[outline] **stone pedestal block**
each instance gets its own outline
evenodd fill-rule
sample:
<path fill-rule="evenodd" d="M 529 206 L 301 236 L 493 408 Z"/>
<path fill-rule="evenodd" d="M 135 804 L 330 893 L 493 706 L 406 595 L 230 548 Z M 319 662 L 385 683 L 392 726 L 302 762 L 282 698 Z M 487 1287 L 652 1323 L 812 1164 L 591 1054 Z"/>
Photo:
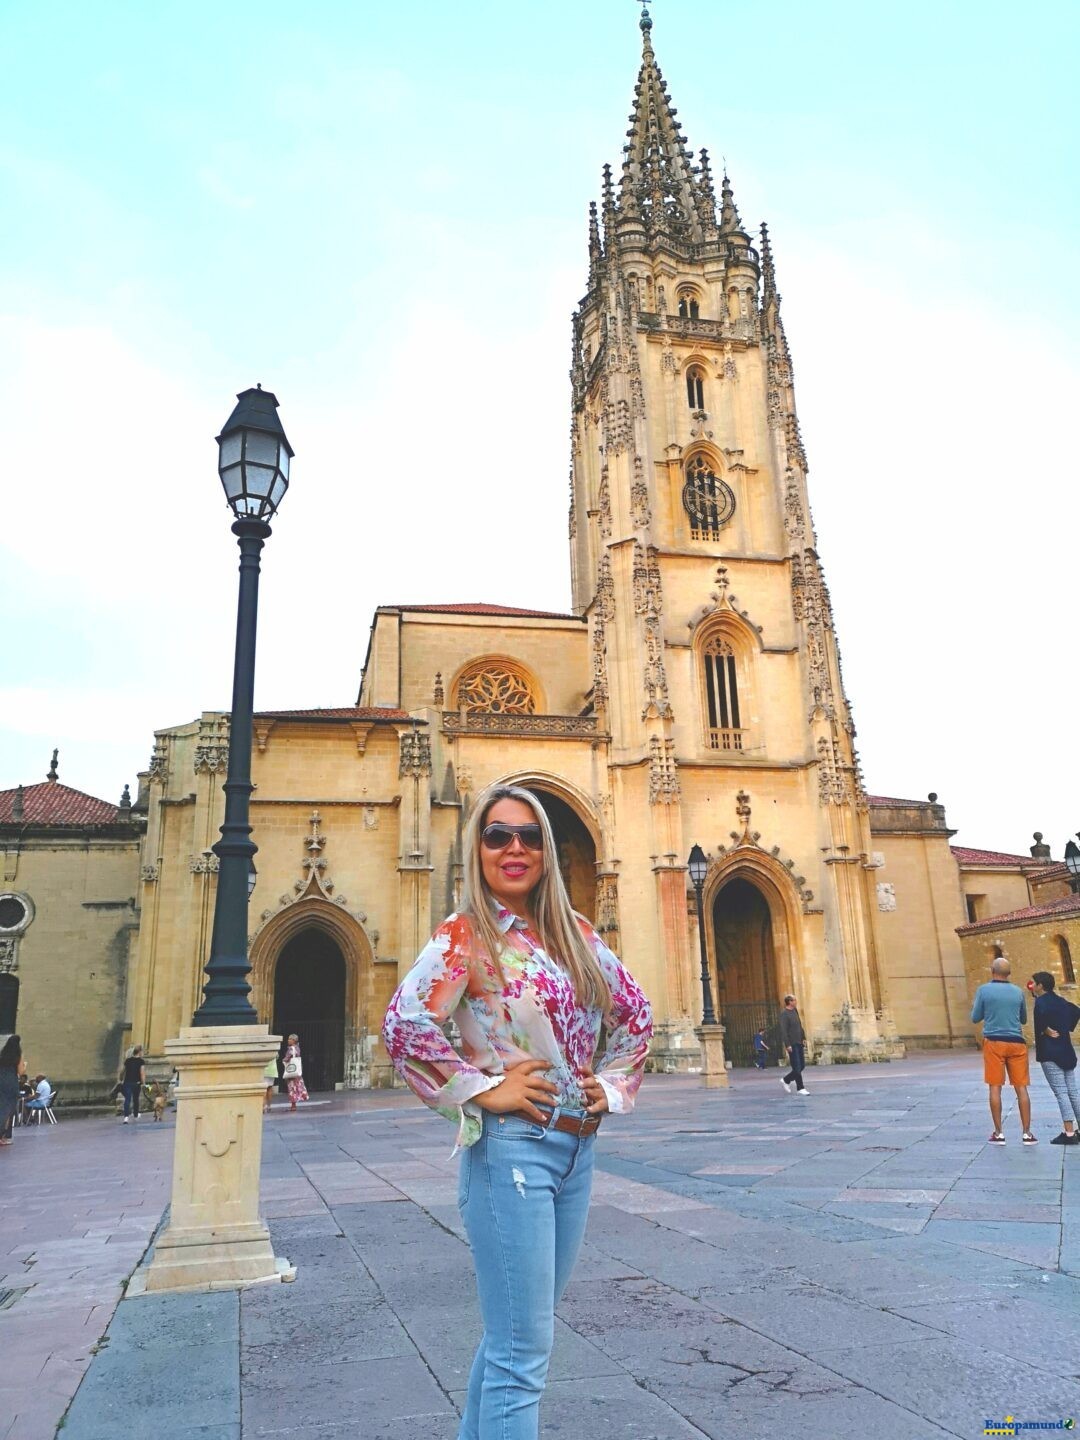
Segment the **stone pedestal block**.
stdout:
<path fill-rule="evenodd" d="M 722 1024 L 703 1025 L 695 1028 L 694 1032 L 698 1040 L 701 1052 L 701 1073 L 703 1084 L 708 1088 L 726 1088 L 730 1085 L 723 1044 L 724 1028 Z"/>
<path fill-rule="evenodd" d="M 905 1049 L 889 1012 L 885 1011 L 878 1015 L 868 1007 L 856 1007 L 845 1002 L 832 1018 L 831 1026 L 826 1034 L 815 1038 L 813 1048 L 815 1061 L 819 1064 L 839 1064 L 889 1060 L 903 1058 Z"/>
<path fill-rule="evenodd" d="M 670 1073 L 697 1074 L 701 1065 L 701 1056 L 691 1021 L 687 1018 L 656 1022 L 649 1050 L 647 1070 L 658 1073 Z"/>
<path fill-rule="evenodd" d="M 180 1071 L 170 1218 L 145 1275 L 146 1291 L 222 1288 L 280 1279 L 290 1268 L 275 1257 L 267 1228 L 258 1216 L 265 1066 L 278 1052 L 279 1037 L 270 1035 L 265 1025 L 189 1028 L 164 1046 L 166 1056 Z"/>

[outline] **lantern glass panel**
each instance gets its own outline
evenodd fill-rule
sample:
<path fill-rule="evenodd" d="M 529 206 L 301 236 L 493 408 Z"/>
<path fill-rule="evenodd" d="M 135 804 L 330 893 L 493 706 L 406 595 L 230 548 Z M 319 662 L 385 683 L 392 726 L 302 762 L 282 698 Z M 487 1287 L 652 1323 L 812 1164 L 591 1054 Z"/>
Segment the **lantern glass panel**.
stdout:
<path fill-rule="evenodd" d="M 239 431 L 234 431 L 222 437 L 219 448 L 219 469 L 235 464 L 241 460 L 243 432 Z"/>
<path fill-rule="evenodd" d="M 247 430 L 246 435 L 246 443 L 245 460 L 259 464 L 276 466 L 278 457 L 278 441 L 277 437 L 266 432 L 255 430 Z"/>
<path fill-rule="evenodd" d="M 231 502 L 243 492 L 243 474 L 241 465 L 235 465 L 221 471 L 221 477 L 227 498 Z"/>
<path fill-rule="evenodd" d="M 275 470 L 264 466 L 248 463 L 244 465 L 246 484 L 246 489 L 249 495 L 265 499 L 269 494 L 276 474 Z"/>

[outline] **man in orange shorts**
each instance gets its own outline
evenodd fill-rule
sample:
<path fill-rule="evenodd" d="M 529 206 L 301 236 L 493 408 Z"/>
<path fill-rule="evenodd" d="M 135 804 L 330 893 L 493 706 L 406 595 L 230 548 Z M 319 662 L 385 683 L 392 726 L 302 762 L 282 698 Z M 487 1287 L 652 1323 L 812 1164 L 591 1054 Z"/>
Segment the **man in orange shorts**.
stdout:
<path fill-rule="evenodd" d="M 991 963 L 991 980 L 977 989 L 971 1014 L 972 1023 L 983 1022 L 983 1043 L 984 1077 L 989 1089 L 989 1101 L 994 1127 L 989 1142 L 1004 1145 L 1005 1138 L 1002 1128 L 1002 1091 L 1006 1078 L 1016 1091 L 1023 1143 L 1031 1145 L 1038 1142 L 1030 1129 L 1031 1112 L 1028 1088 L 1030 1082 L 1027 1044 L 1021 1027 L 1027 1018 L 1026 997 L 1021 989 L 1010 981 L 1011 967 L 1008 960 L 1000 955 Z"/>

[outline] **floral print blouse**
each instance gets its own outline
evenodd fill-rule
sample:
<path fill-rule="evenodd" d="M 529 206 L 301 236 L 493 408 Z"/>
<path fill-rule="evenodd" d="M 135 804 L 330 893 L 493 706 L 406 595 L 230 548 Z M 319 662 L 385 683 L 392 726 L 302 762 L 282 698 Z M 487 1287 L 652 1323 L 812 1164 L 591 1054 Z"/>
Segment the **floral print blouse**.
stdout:
<path fill-rule="evenodd" d="M 500 991 L 489 959 L 477 956 L 473 928 L 467 916 L 453 914 L 439 926 L 390 1002 L 383 1025 L 383 1037 L 396 1071 L 425 1103 L 458 1125 L 458 1147 L 469 1147 L 481 1136 L 480 1108 L 469 1103 L 474 1096 L 500 1083 L 506 1068 L 537 1057 L 550 1062 L 544 1076 L 559 1087 L 553 1102 L 563 1109 L 584 1110 L 587 1103 L 581 1083 L 581 1071 L 592 1064 L 602 1022 L 607 1028 L 607 1046 L 595 1069 L 612 1113 L 629 1112 L 640 1083 L 652 1028 L 651 1008 L 642 990 L 589 924 L 579 920 L 612 992 L 612 1007 L 606 1016 L 598 1006 L 579 1006 L 568 974 L 541 947 L 538 935 L 510 910 L 499 909 L 496 922 L 507 942 L 500 956 L 507 984 Z M 451 1045 L 442 1028 L 452 1018 L 461 1037 L 460 1053 Z"/>

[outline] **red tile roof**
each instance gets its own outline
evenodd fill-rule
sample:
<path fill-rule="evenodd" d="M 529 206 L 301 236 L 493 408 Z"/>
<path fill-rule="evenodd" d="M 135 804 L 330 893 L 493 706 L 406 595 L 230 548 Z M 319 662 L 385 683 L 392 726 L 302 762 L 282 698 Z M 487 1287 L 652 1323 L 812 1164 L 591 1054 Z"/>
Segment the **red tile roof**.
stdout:
<path fill-rule="evenodd" d="M 262 711 L 255 714 L 254 719 L 321 719 L 351 721 L 373 720 L 394 721 L 410 720 L 414 718 L 407 711 L 386 707 L 354 707 L 330 707 L 303 709 Z"/>
<path fill-rule="evenodd" d="M 979 868 L 1006 867 L 1042 865 L 1046 862 L 1034 861 L 1030 855 L 1023 855 L 958 846 L 952 846 L 951 849 L 959 864 Z"/>
<path fill-rule="evenodd" d="M 23 822 L 15 822 L 12 815 L 16 789 L 0 791 L 0 824 L 24 823 L 32 825 L 81 826 L 115 823 L 119 817 L 118 806 L 104 801 L 57 782 L 46 781 L 23 788 Z"/>
<path fill-rule="evenodd" d="M 989 918 L 970 924 L 957 927 L 957 934 L 966 934 L 1019 925 L 1031 920 L 1043 919 L 1057 916 L 1080 915 L 1080 895 L 1073 894 L 1057 900 L 1030 906 Z"/>
<path fill-rule="evenodd" d="M 541 610 L 504 606 L 482 602 L 461 602 L 463 603 L 420 605 L 410 604 L 381 606 L 380 609 L 390 609 L 402 611 L 470 615 L 515 616 L 519 617 L 569 619 L 583 621 L 583 617 L 562 612 L 549 612 Z"/>

